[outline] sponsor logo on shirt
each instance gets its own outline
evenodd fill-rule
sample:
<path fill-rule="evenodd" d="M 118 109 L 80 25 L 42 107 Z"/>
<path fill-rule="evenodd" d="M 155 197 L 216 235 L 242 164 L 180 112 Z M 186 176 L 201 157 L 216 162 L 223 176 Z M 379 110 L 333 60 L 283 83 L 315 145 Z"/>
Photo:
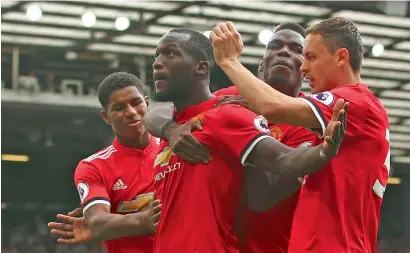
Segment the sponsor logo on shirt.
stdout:
<path fill-rule="evenodd" d="M 334 99 L 334 97 L 332 93 L 327 91 L 325 92 L 323 92 L 312 95 L 310 96 L 313 98 L 316 100 L 317 100 L 326 105 L 331 105 L 333 103 Z"/>
<path fill-rule="evenodd" d="M 119 190 L 126 189 L 127 187 L 122 180 L 123 179 L 118 179 L 112 188 L 114 190 Z"/>
<path fill-rule="evenodd" d="M 137 212 L 144 211 L 148 208 L 150 203 L 154 200 L 154 194 L 155 193 L 151 192 L 150 193 L 146 193 L 142 194 L 136 196 L 134 200 L 121 202 L 118 207 L 117 212 L 121 213 L 130 212 Z"/>
<path fill-rule="evenodd" d="M 268 122 L 261 114 L 254 119 L 254 126 L 260 131 L 266 133 L 270 133 L 270 130 L 268 126 Z"/>
<path fill-rule="evenodd" d="M 155 181 L 158 181 L 164 178 L 167 174 L 176 170 L 180 168 L 182 163 L 178 162 L 170 165 L 169 163 L 171 158 L 174 154 L 173 150 L 168 146 L 163 149 L 161 153 L 158 154 L 156 158 L 154 163 L 154 167 L 159 166 L 162 171 L 160 172 L 155 175 Z"/>
<path fill-rule="evenodd" d="M 88 184 L 83 182 L 79 182 L 77 186 L 77 188 L 80 198 L 81 202 L 83 202 L 87 196 L 89 192 L 89 188 Z"/>
<path fill-rule="evenodd" d="M 170 147 L 168 146 L 162 150 L 162 152 L 157 155 L 154 163 L 154 167 L 158 165 L 159 165 L 162 167 L 168 165 L 169 162 L 171 158 L 174 154 L 174 153 Z"/>

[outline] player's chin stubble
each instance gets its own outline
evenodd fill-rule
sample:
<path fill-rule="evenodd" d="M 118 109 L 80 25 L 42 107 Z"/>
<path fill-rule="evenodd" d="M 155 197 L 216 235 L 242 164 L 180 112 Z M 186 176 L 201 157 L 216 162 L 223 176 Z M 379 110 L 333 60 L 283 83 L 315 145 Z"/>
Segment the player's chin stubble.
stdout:
<path fill-rule="evenodd" d="M 278 74 L 280 75 L 273 75 L 271 76 L 269 84 L 272 85 L 281 85 L 288 84 L 289 82 L 289 77 L 282 75 Z"/>

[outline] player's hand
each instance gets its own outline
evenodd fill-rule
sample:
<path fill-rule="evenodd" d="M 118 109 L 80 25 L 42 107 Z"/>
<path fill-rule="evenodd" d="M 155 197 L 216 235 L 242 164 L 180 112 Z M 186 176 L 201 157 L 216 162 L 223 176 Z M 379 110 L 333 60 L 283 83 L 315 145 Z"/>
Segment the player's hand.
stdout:
<path fill-rule="evenodd" d="M 207 164 L 211 159 L 210 154 L 208 148 L 195 139 L 191 132 L 194 130 L 202 130 L 202 122 L 198 119 L 196 120 L 191 120 L 182 125 L 174 123 L 169 126 L 165 133 L 165 137 L 168 141 L 171 148 L 174 152 L 184 160 L 193 163 L 200 163 Z"/>
<path fill-rule="evenodd" d="M 95 238 L 85 218 L 81 217 L 82 218 L 67 216 L 69 215 L 58 214 L 56 217 L 64 223 L 51 222 L 47 225 L 52 228 L 51 233 L 61 237 L 56 240 L 60 243 L 65 244 L 72 244 L 83 243 L 91 241 Z"/>
<path fill-rule="evenodd" d="M 151 226 L 152 226 L 155 228 L 157 228 L 159 220 L 160 220 L 160 216 L 162 205 L 159 199 L 156 199 L 150 203 L 148 210 L 148 215 L 150 222 Z"/>
<path fill-rule="evenodd" d="M 330 159 L 336 155 L 344 137 L 346 129 L 346 120 L 349 103 L 347 102 L 345 103 L 343 99 L 338 99 L 334 107 L 333 111 L 333 115 L 325 130 L 324 137 L 325 135 L 324 141 L 322 145 L 322 150 L 326 157 Z"/>
<path fill-rule="evenodd" d="M 231 61 L 238 61 L 244 47 L 242 39 L 239 33 L 232 22 L 228 21 L 229 22 L 221 23 L 214 27 L 210 34 L 210 39 L 213 45 L 214 53 L 217 64 L 222 67 L 225 63 Z"/>
<path fill-rule="evenodd" d="M 245 100 L 242 96 L 238 95 L 226 95 L 220 99 L 215 105 L 215 107 L 227 104 L 233 104 L 241 106 L 246 108 L 250 110 L 259 115 L 260 113 L 260 112 Z"/>
<path fill-rule="evenodd" d="M 68 215 L 68 216 L 75 217 L 83 217 L 83 208 L 78 208 L 74 209 L 75 210 L 69 212 Z"/>

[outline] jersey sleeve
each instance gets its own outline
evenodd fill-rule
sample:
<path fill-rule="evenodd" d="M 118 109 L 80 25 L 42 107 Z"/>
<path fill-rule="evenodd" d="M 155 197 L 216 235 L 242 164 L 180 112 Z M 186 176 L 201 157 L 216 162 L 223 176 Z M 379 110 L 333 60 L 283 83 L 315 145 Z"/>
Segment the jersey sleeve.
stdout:
<path fill-rule="evenodd" d="M 292 126 L 288 131 L 284 137 L 281 142 L 286 145 L 293 148 L 304 147 L 308 147 L 315 143 L 314 141 L 316 137 L 316 134 L 302 127 Z"/>
<path fill-rule="evenodd" d="M 83 213 L 92 206 L 96 204 L 104 204 L 110 206 L 110 200 L 108 192 L 101 174 L 99 170 L 93 165 L 87 162 L 81 161 L 78 166 L 75 172 L 74 179 L 76 187 L 78 191 L 83 209 Z"/>
<path fill-rule="evenodd" d="M 229 153 L 240 159 L 242 165 L 244 165 L 248 156 L 257 143 L 265 138 L 273 138 L 270 134 L 267 120 L 262 116 L 258 116 L 251 111 L 241 106 L 228 104 L 221 107 L 221 109 L 218 114 L 218 120 L 216 124 L 214 124 L 213 129 L 214 138 L 216 141 L 221 146 Z"/>
<path fill-rule="evenodd" d="M 300 97 L 311 109 L 318 120 L 321 126 L 319 129 L 310 129 L 318 133 L 319 137 L 322 138 L 329 121 L 331 120 L 333 114 L 333 110 L 334 106 L 339 98 L 343 98 L 345 102 L 349 102 L 349 109 L 348 114 L 346 119 L 347 121 L 346 135 L 353 136 L 359 131 L 363 128 L 364 123 L 367 113 L 368 107 L 366 103 L 363 103 L 364 99 L 358 95 L 354 96 L 350 96 L 346 95 L 350 91 L 341 91 L 333 92 L 325 91 L 327 92 L 318 93 L 310 96 Z"/>

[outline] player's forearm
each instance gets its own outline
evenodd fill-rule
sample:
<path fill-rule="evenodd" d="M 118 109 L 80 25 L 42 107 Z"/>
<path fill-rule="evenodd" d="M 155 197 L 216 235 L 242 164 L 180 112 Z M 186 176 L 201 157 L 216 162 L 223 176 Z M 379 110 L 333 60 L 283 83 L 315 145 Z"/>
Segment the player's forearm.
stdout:
<path fill-rule="evenodd" d="M 164 106 L 151 110 L 144 116 L 143 123 L 145 127 L 151 135 L 161 138 L 163 137 L 161 131 L 170 121 L 172 121 L 174 111 L 172 107 Z"/>
<path fill-rule="evenodd" d="M 304 110 L 311 110 L 307 107 L 305 107 L 304 102 L 299 99 L 282 94 L 271 87 L 263 81 L 256 77 L 238 61 L 228 61 L 220 66 L 240 92 L 240 93 L 250 105 L 263 115 L 266 119 L 272 123 L 278 123 L 294 125 L 312 128 L 320 127 L 319 123 L 311 112 L 311 115 L 305 113 Z"/>
<path fill-rule="evenodd" d="M 141 213 L 136 213 L 124 215 L 108 213 L 104 215 L 100 215 L 97 217 L 93 217 L 89 222 L 90 227 L 97 241 L 98 240 L 104 240 L 113 239 L 130 236 L 134 236 L 151 234 L 155 232 L 155 230 L 151 224 L 150 219 L 147 212 L 139 212 Z"/>
<path fill-rule="evenodd" d="M 271 172 L 268 172 L 260 170 L 256 170 L 253 168 L 246 168 L 246 183 L 248 206 L 253 212 L 264 212 L 268 210 L 277 204 L 291 195 L 299 189 L 301 185 L 301 181 L 295 178 L 285 179 L 280 179 L 277 177 L 273 177 Z"/>
<path fill-rule="evenodd" d="M 280 155 L 276 160 L 272 169 L 276 173 L 279 178 L 296 178 L 311 174 L 322 168 L 329 162 L 330 158 L 325 158 L 320 155 L 322 145 L 314 147 L 301 147 L 291 150 Z"/>

